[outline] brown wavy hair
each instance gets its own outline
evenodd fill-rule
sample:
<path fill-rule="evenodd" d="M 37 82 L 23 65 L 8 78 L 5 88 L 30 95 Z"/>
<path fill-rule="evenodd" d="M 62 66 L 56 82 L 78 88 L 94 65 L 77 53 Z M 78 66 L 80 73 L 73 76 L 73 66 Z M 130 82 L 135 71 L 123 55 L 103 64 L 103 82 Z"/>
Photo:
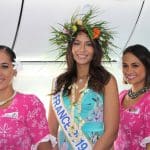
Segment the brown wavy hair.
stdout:
<path fill-rule="evenodd" d="M 99 43 L 96 39 L 92 40 L 91 38 L 92 45 L 94 49 L 94 53 L 93 58 L 90 64 L 89 74 L 90 78 L 88 83 L 88 87 L 92 89 L 97 92 L 102 92 L 104 87 L 108 82 L 110 79 L 110 74 L 102 65 L 103 51 Z M 68 95 L 70 94 L 71 90 L 69 87 L 77 80 L 77 70 L 76 63 L 73 57 L 72 50 L 72 46 L 75 39 L 79 32 L 83 32 L 87 34 L 88 35 L 86 31 L 85 30 L 81 30 L 77 32 L 74 39 L 68 43 L 68 47 L 66 56 L 67 66 L 66 72 L 65 72 L 58 76 L 57 80 L 56 81 L 55 91 L 51 94 L 55 94 L 60 91 L 63 86 L 64 88 L 64 92 Z"/>

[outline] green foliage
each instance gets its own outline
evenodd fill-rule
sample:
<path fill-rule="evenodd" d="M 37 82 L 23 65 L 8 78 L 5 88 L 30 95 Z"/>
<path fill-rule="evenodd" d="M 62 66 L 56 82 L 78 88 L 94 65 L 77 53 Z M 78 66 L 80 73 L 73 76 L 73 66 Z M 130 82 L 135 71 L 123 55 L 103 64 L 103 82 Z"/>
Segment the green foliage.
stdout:
<path fill-rule="evenodd" d="M 95 21 L 95 20 L 97 16 L 97 10 L 91 8 L 86 14 L 82 14 L 74 13 L 74 14 L 71 18 L 71 19 L 70 23 L 64 23 L 64 25 L 60 24 L 59 24 L 61 28 L 56 28 L 52 27 L 52 33 L 51 31 L 52 37 L 48 40 L 50 41 L 52 45 L 56 46 L 56 50 L 60 51 L 59 52 L 58 59 L 66 55 L 67 47 L 69 42 L 74 38 L 74 34 L 79 30 L 82 29 L 86 30 L 91 40 L 98 40 L 104 52 L 104 60 L 108 60 L 110 61 L 111 59 L 109 55 L 110 50 L 111 50 L 115 47 L 116 47 L 112 42 L 114 33 L 108 28 L 107 27 L 107 22 L 105 21 Z"/>

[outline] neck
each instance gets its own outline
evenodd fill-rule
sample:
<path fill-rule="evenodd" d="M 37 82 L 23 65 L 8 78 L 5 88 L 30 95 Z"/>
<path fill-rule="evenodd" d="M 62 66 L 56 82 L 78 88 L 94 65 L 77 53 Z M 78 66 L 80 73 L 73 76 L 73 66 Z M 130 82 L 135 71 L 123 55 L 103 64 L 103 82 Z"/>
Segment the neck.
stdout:
<path fill-rule="evenodd" d="M 81 72 L 83 73 L 78 73 L 77 75 L 77 79 L 81 79 L 88 78 L 89 74 L 89 72 Z"/>
<path fill-rule="evenodd" d="M 81 77 L 89 74 L 89 66 L 85 65 L 79 65 L 81 66 L 77 65 L 77 78 L 78 76 Z"/>
<path fill-rule="evenodd" d="M 90 74 L 86 74 L 84 75 L 79 75 L 78 74 L 77 79 L 87 79 L 89 75 Z"/>
<path fill-rule="evenodd" d="M 7 88 L 9 89 L 1 90 L 0 91 L 0 101 L 2 101 L 13 95 L 14 91 L 14 89 L 12 88 Z"/>
<path fill-rule="evenodd" d="M 136 92 L 145 87 L 145 85 L 143 84 L 136 84 L 131 86 L 133 87 L 131 88 L 132 90 L 132 92 Z"/>
<path fill-rule="evenodd" d="M 14 91 L 13 94 L 5 99 L 0 100 L 0 107 L 2 107 L 9 103 L 9 102 L 13 100 L 14 96 L 16 95 L 16 91 Z"/>

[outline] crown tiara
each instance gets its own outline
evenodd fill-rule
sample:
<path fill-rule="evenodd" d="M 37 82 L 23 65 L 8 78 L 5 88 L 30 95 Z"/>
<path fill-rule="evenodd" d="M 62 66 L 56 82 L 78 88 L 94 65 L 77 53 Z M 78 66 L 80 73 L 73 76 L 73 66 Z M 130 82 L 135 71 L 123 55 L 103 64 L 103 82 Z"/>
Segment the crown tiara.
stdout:
<path fill-rule="evenodd" d="M 52 43 L 51 44 L 55 46 L 57 48 L 54 50 L 58 50 L 59 54 L 57 59 L 58 59 L 66 55 L 68 43 L 72 41 L 73 38 L 75 38 L 75 34 L 79 31 L 81 30 L 85 30 L 92 41 L 93 40 L 97 40 L 101 46 L 102 49 L 104 53 L 104 55 L 103 59 L 106 60 L 111 60 L 111 58 L 109 55 L 110 49 L 111 51 L 113 47 L 117 47 L 112 43 L 113 38 L 114 40 L 113 36 L 114 32 L 113 32 L 108 28 L 107 27 L 107 22 L 105 21 L 95 21 L 95 19 L 97 16 L 97 9 L 91 8 L 85 13 L 80 14 L 78 13 L 73 13 L 75 14 L 71 17 L 71 21 L 67 23 L 61 24 L 59 24 L 61 28 L 57 28 L 51 27 L 52 31 L 52 37 L 48 40 Z"/>

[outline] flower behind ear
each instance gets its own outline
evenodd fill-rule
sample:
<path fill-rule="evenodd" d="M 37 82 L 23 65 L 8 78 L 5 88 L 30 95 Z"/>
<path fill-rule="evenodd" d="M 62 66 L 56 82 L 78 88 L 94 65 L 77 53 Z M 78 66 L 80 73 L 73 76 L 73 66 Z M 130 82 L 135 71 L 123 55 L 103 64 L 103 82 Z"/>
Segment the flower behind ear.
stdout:
<path fill-rule="evenodd" d="M 15 59 L 15 62 L 11 63 L 14 65 L 13 69 L 17 71 L 18 71 L 22 70 L 23 66 L 22 68 L 22 63 L 18 60 Z"/>

